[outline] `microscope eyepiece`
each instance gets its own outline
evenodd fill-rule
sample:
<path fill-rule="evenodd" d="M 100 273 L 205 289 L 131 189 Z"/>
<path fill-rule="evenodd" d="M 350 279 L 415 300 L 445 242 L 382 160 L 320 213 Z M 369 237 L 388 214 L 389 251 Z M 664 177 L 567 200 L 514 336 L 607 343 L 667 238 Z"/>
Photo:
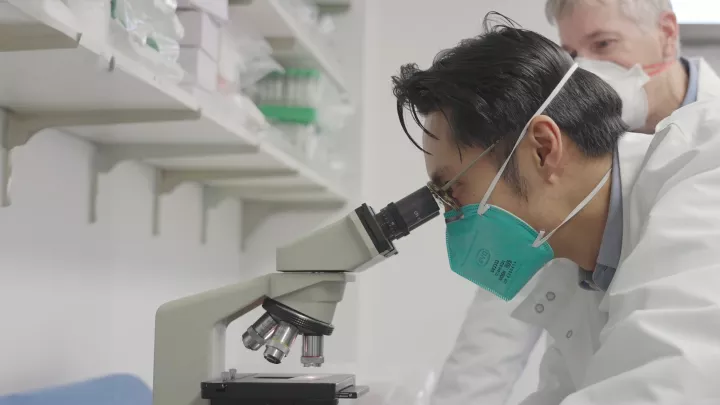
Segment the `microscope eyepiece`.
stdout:
<path fill-rule="evenodd" d="M 427 186 L 423 187 L 396 202 L 389 204 L 378 213 L 375 218 L 386 238 L 391 241 L 399 239 L 407 235 L 413 230 L 433 218 L 439 215 L 439 207 L 433 194 Z"/>

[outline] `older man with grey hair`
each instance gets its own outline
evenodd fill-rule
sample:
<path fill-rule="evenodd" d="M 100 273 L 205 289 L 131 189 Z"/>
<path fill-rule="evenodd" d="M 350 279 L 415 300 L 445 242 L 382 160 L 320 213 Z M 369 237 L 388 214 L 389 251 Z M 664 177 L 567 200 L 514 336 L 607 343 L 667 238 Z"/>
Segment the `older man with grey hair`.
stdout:
<path fill-rule="evenodd" d="M 679 25 L 669 0 L 547 0 L 546 13 L 549 21 L 558 27 L 561 45 L 579 62 L 580 66 L 605 78 L 602 70 L 610 66 L 612 71 L 644 72 L 646 81 L 639 91 L 644 92 L 640 102 L 623 100 L 623 112 L 639 118 L 634 124 L 627 122 L 635 132 L 653 133 L 656 125 L 676 110 L 694 102 L 720 97 L 720 79 L 704 60 L 680 57 Z M 505 404 L 525 368 L 532 350 L 541 336 L 541 325 L 522 322 L 510 316 L 510 309 L 480 289 L 471 305 L 455 345 L 443 369 L 431 399 L 433 405 Z M 610 201 L 606 232 L 602 240 L 613 241 L 601 245 L 595 269 L 579 270 L 579 288 L 604 293 L 609 287 L 618 265 L 622 243 L 622 201 L 614 199 Z M 565 370 L 545 370 L 541 372 L 540 390 L 525 402 L 532 405 L 554 403 L 568 393 L 556 377 Z M 547 296 L 537 298 L 546 305 L 552 305 L 553 291 L 548 291 Z M 553 262 L 552 266 L 577 267 L 571 262 Z M 543 360 L 541 367 L 556 367 L 556 363 Z M 539 304 L 536 309 L 540 318 L 544 304 Z M 544 379 L 548 375 L 555 375 L 554 379 Z M 620 94 L 626 89 L 616 88 Z M 542 272 L 535 279 L 544 277 Z"/>
<path fill-rule="evenodd" d="M 706 100 L 720 96 L 720 79 L 704 60 L 684 58 L 680 56 L 679 26 L 671 4 L 670 0 L 548 0 L 546 4 L 546 14 L 549 21 L 557 26 L 561 44 L 573 57 L 610 62 L 627 69 L 639 64 L 650 78 L 645 87 L 649 107 L 645 126 L 633 129 L 638 132 L 653 133 L 657 123 L 679 108 L 693 102 Z"/>

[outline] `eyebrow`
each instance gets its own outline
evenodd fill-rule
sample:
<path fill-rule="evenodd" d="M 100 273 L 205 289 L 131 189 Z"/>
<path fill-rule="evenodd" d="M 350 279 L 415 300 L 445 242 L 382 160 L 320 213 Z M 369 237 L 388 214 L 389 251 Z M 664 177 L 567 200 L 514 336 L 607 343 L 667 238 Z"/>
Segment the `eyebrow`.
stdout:
<path fill-rule="evenodd" d="M 597 30 L 585 36 L 584 38 L 588 40 L 591 40 L 601 36 L 614 34 L 613 32 L 604 30 Z"/>
<path fill-rule="evenodd" d="M 597 30 L 593 32 L 584 36 L 583 39 L 585 41 L 591 41 L 599 37 L 606 35 L 614 35 L 614 33 L 610 31 L 604 30 Z M 576 50 L 565 44 L 561 44 L 561 47 L 567 52 L 571 54 L 576 51 Z"/>

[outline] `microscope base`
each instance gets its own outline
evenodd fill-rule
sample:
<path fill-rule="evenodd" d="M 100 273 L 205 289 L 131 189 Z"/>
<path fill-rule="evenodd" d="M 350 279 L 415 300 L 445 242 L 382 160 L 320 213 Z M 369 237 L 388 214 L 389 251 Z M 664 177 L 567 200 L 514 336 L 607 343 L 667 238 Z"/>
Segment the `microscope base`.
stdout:
<path fill-rule="evenodd" d="M 221 379 L 203 382 L 201 394 L 203 399 L 210 400 L 210 405 L 337 405 L 340 399 L 352 399 L 357 398 L 368 391 L 367 387 L 355 386 L 355 376 L 346 374 L 238 374 L 233 378 L 225 380 Z"/>

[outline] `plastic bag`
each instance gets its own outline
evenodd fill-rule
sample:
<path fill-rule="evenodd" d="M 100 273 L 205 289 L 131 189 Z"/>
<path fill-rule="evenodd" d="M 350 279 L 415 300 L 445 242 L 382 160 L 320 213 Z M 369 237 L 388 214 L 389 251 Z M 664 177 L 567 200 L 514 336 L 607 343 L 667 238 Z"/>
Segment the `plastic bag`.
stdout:
<path fill-rule="evenodd" d="M 230 94 L 248 89 L 270 73 L 284 71 L 283 67 L 271 57 L 272 48 L 262 35 L 255 30 L 251 26 L 240 21 L 240 23 L 228 23 L 222 28 L 221 35 L 220 54 L 218 64 L 220 80 L 219 86 L 221 93 Z"/>
<path fill-rule="evenodd" d="M 297 18 L 301 22 L 306 25 L 317 28 L 319 24 L 320 16 L 319 9 L 317 4 L 303 0 L 281 0 L 280 5 Z"/>
<path fill-rule="evenodd" d="M 183 72 L 177 62 L 180 49 L 179 40 L 184 34 L 184 30 L 175 13 L 176 0 L 112 0 L 110 11 L 111 19 L 110 26 L 111 42 L 115 48 L 139 61 L 147 63 L 160 75 L 178 82 L 183 77 Z"/>

